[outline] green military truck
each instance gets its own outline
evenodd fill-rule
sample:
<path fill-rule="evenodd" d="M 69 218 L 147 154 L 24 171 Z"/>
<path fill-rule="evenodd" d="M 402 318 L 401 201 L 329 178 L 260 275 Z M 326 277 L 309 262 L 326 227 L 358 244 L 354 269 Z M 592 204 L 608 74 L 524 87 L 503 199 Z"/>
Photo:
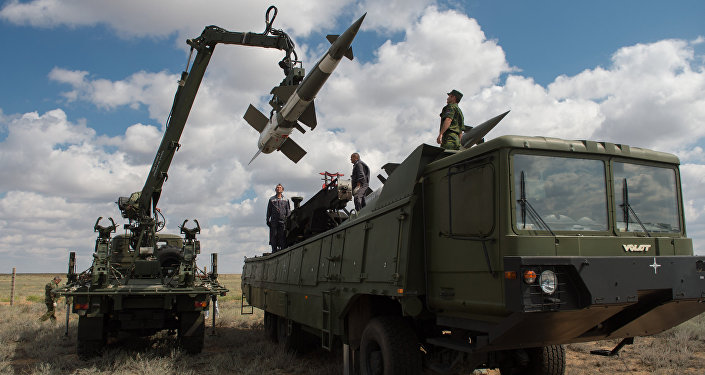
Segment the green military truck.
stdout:
<path fill-rule="evenodd" d="M 705 311 L 705 256 L 693 256 L 693 244 L 686 234 L 678 157 L 669 154 L 614 143 L 520 136 L 502 136 L 458 152 L 421 144 L 400 164 L 387 164 L 383 187 L 367 197 L 368 205 L 357 213 L 340 212 L 343 205 L 332 193 L 308 206 L 309 202 L 292 211 L 288 249 L 245 259 L 241 288 L 249 304 L 265 311 L 264 322 L 267 333 L 287 348 L 305 350 L 312 346 L 310 336 L 318 337 L 314 345 L 329 349 L 343 347 L 344 373 L 381 374 L 419 373 L 424 369 L 444 373 L 496 367 L 504 374 L 563 374 L 566 366 L 564 344 L 609 339 L 623 339 L 613 350 L 595 354 L 614 355 L 635 337 L 660 333 Z"/>
<path fill-rule="evenodd" d="M 172 234 L 155 234 L 155 246 L 133 248 L 134 236 L 130 233 L 109 237 L 116 228 L 115 224 L 104 227 L 99 224 L 100 217 L 94 227 L 98 233 L 92 267 L 79 274 L 75 272 L 75 252 L 70 254 L 67 285 L 58 290 L 59 294 L 72 299 L 71 308 L 78 316 L 77 343 L 77 353 L 82 360 L 99 355 L 107 343 L 109 337 L 117 337 L 121 335 L 150 336 L 162 330 L 171 330 L 177 333 L 178 345 L 188 353 L 199 353 L 203 349 L 205 326 L 204 312 L 208 309 L 209 303 L 229 291 L 217 281 L 217 254 L 212 254 L 210 274 L 196 267 L 196 257 L 200 252 L 200 242 L 194 238 L 200 227 L 186 229 L 185 222 L 181 226 L 184 237 Z"/>

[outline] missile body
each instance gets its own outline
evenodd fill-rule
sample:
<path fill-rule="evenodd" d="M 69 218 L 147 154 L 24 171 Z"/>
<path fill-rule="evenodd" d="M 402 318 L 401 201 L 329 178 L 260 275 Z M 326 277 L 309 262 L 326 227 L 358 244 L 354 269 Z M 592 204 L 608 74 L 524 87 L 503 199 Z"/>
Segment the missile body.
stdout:
<path fill-rule="evenodd" d="M 469 148 L 478 143 L 482 140 L 484 136 L 496 126 L 509 112 L 509 111 L 501 114 L 488 120 L 481 124 L 474 127 L 470 130 L 464 133 L 461 139 L 461 143 L 464 148 Z"/>
<path fill-rule="evenodd" d="M 253 106 L 249 106 L 244 118 L 251 126 L 260 132 L 258 143 L 258 151 L 252 159 L 250 163 L 261 153 L 270 153 L 275 150 L 281 151 L 290 159 L 296 163 L 307 153 L 289 137 L 295 127 L 304 133 L 304 129 L 297 123 L 300 121 L 312 129 L 316 126 L 315 108 L 313 101 L 316 95 L 344 56 L 352 60 L 353 56 L 351 45 L 365 17 L 366 13 L 354 23 L 340 36 L 329 35 L 327 39 L 333 44 L 326 53 L 303 79 L 299 85 L 277 86 L 271 92 L 281 100 L 286 100 L 279 110 L 276 106 L 275 112 L 268 118 Z"/>

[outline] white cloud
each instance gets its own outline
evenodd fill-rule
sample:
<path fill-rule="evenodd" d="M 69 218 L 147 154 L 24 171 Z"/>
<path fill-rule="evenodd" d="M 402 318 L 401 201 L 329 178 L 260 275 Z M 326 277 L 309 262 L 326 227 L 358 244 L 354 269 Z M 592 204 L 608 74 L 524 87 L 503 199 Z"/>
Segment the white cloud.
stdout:
<path fill-rule="evenodd" d="M 210 0 L 206 7 L 202 3 L 186 0 L 152 0 L 148 1 L 134 0 L 113 1 L 109 0 L 32 0 L 25 2 L 10 0 L 0 10 L 0 18 L 16 24 L 47 28 L 60 26 L 79 27 L 105 25 L 114 30 L 122 37 L 166 37 L 176 33 L 192 36 L 206 25 L 214 24 L 226 28 L 237 26 L 233 31 L 248 31 L 263 32 L 265 27 L 265 8 L 261 2 L 235 2 L 231 0 Z M 323 4 L 314 1 L 308 2 L 279 1 L 269 2 L 278 7 L 280 13 L 273 26 L 278 29 L 282 28 L 294 35 L 308 35 L 311 31 L 332 26 L 342 9 L 352 1 L 346 0 L 327 1 Z"/>
<path fill-rule="evenodd" d="M 403 38 L 378 45 L 373 62 L 343 61 L 317 98 L 319 126 L 314 131 L 292 136 L 309 153 L 296 166 L 279 153 L 259 156 L 250 166 L 246 165 L 256 150 L 257 133 L 241 119 L 249 102 L 268 112 L 265 95 L 282 77 L 275 64 L 282 54 L 278 51 L 219 46 L 212 59 L 185 128 L 159 204 L 168 219 L 167 229 L 174 232 L 184 219 L 200 219 L 204 254 L 218 250 L 221 272 L 239 272 L 243 256 L 267 251 L 267 232 L 263 222 L 265 203 L 279 181 L 285 185 L 287 195 L 311 197 L 320 184 L 319 171 L 350 173 L 349 153 L 359 151 L 376 176 L 384 163 L 400 161 L 419 144 L 434 142 L 446 93 L 455 87 L 466 94 L 461 103 L 468 125 L 477 124 L 510 108 L 512 112 L 488 138 L 507 133 L 604 140 L 678 153 L 687 163 L 682 168 L 689 232 L 698 244 L 705 241 L 705 197 L 699 188 L 703 182 L 702 140 L 705 130 L 705 69 L 688 42 L 669 40 L 623 48 L 615 52 L 611 66 L 590 69 L 571 77 L 561 76 L 545 88 L 508 65 L 502 46 L 487 38 L 475 20 L 457 11 L 440 9 L 420 0 L 411 2 L 362 3 L 371 9 L 364 27 L 381 33 L 398 32 Z M 47 254 L 53 259 L 65 259 L 66 249 L 77 249 L 88 259 L 93 247 L 92 225 L 97 216 L 119 218 L 115 198 L 140 190 L 161 138 L 179 77 L 171 72 L 137 72 L 119 80 L 108 80 L 71 67 L 56 67 L 48 78 L 67 87 L 63 95 L 68 104 L 85 101 L 107 111 L 128 111 L 132 108 L 146 108 L 153 124 L 127 124 L 124 133 L 115 137 L 97 136 L 91 125 L 70 120 L 62 109 L 18 115 L 0 115 L 6 137 L 0 141 L 0 219 L 0 252 Z M 207 23 L 240 25 L 239 30 L 259 30 L 263 23 L 261 4 L 246 4 L 236 13 L 232 1 L 213 1 L 208 16 L 193 10 L 193 2 L 129 2 L 35 0 L 27 2 L 9 1 L 0 12 L 0 17 L 13 22 L 48 27 L 106 24 L 125 36 L 192 34 Z M 340 0 L 329 4 L 281 2 L 276 25 L 303 35 L 319 29 L 332 32 L 359 16 L 360 9 Z M 308 68 L 318 59 L 321 46 L 296 46 Z M 394 14 L 386 23 L 377 14 Z"/>
<path fill-rule="evenodd" d="M 72 202 L 63 197 L 39 194 L 33 192 L 9 191 L 0 201 L 0 234 L 0 255 L 4 259 L 3 264 L 7 266 L 18 267 L 18 272 L 57 272 L 65 270 L 69 251 L 76 251 L 84 256 L 78 259 L 77 267 L 81 271 L 90 265 L 90 257 L 95 239 L 92 230 L 96 218 L 94 212 L 107 212 L 111 205 L 106 203 Z"/>
<path fill-rule="evenodd" d="M 364 23 L 363 29 L 372 29 L 383 33 L 403 31 L 411 24 L 417 21 L 427 6 L 437 2 L 433 0 L 406 0 L 384 1 L 366 0 L 358 3 L 357 8 L 359 14 L 367 13 Z"/>
<path fill-rule="evenodd" d="M 140 170 L 124 164 L 124 153 L 109 154 L 95 144 L 95 131 L 84 124 L 69 123 L 63 110 L 57 109 L 41 115 L 34 113 L 27 113 L 8 122 L 8 136 L 0 144 L 0 172 L 4 177 L 0 182 L 1 191 L 21 190 L 52 195 L 60 192 L 62 196 L 87 200 L 104 200 L 122 187 L 127 186 L 126 182 L 146 174 Z"/>
<path fill-rule="evenodd" d="M 622 48 L 613 55 L 612 64 L 608 69 L 598 68 L 587 70 L 573 77 L 560 76 L 549 87 L 550 94 L 557 99 L 567 98 L 589 100 L 599 104 L 600 110 L 605 119 L 595 131 L 594 137 L 611 141 L 673 152 L 677 152 L 682 146 L 691 147 L 705 135 L 705 76 L 702 65 L 694 67 L 695 61 L 693 47 L 682 40 L 665 40 L 650 44 L 641 44 Z"/>

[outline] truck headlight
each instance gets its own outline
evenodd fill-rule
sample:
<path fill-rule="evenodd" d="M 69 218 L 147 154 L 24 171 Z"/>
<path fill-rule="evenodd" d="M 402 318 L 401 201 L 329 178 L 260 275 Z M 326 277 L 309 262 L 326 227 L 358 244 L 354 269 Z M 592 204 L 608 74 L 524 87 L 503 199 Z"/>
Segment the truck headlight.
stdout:
<path fill-rule="evenodd" d="M 544 270 L 540 275 L 539 280 L 539 284 L 543 292 L 550 295 L 556 291 L 557 287 L 557 278 L 554 272 L 550 270 Z"/>

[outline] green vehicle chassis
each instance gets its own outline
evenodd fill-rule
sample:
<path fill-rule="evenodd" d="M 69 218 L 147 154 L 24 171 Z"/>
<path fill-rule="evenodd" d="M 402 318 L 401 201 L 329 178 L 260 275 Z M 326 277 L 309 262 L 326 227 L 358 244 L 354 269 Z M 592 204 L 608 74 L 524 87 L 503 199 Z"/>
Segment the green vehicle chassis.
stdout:
<path fill-rule="evenodd" d="M 96 245 L 93 266 L 80 274 L 75 273 L 75 252 L 70 254 L 67 285 L 58 289 L 57 293 L 71 299 L 72 312 L 78 315 L 77 354 L 84 359 L 99 355 L 110 337 L 131 336 L 150 336 L 162 330 L 171 330 L 177 333 L 179 346 L 189 353 L 199 353 L 203 347 L 205 327 L 204 312 L 208 310 L 210 303 L 229 291 L 217 281 L 217 254 L 211 254 L 211 272 L 207 274 L 196 268 L 195 258 L 200 251 L 200 243 L 188 234 L 185 240 L 174 234 L 156 234 L 156 248 L 142 248 L 138 252 L 129 247 L 132 235 L 120 235 L 110 238 L 109 234 L 115 225 L 105 228 L 96 223 L 96 230 L 100 232 Z"/>
<path fill-rule="evenodd" d="M 304 350 L 311 345 L 308 336 L 314 334 L 325 349 L 344 344 L 345 373 L 418 373 L 423 366 L 442 372 L 479 368 L 499 368 L 502 373 L 560 374 L 564 371 L 565 356 L 562 344 L 607 339 L 631 338 L 662 332 L 705 311 L 705 257 L 693 255 L 692 241 L 686 236 L 677 157 L 672 155 L 618 144 L 537 137 L 504 136 L 456 153 L 425 145 L 419 146 L 403 163 L 384 166 L 389 175 L 381 189 L 368 196 L 368 205 L 328 231 L 297 237 L 284 251 L 245 259 L 241 286 L 248 303 L 265 311 L 265 327 L 269 335 L 294 350 Z"/>

